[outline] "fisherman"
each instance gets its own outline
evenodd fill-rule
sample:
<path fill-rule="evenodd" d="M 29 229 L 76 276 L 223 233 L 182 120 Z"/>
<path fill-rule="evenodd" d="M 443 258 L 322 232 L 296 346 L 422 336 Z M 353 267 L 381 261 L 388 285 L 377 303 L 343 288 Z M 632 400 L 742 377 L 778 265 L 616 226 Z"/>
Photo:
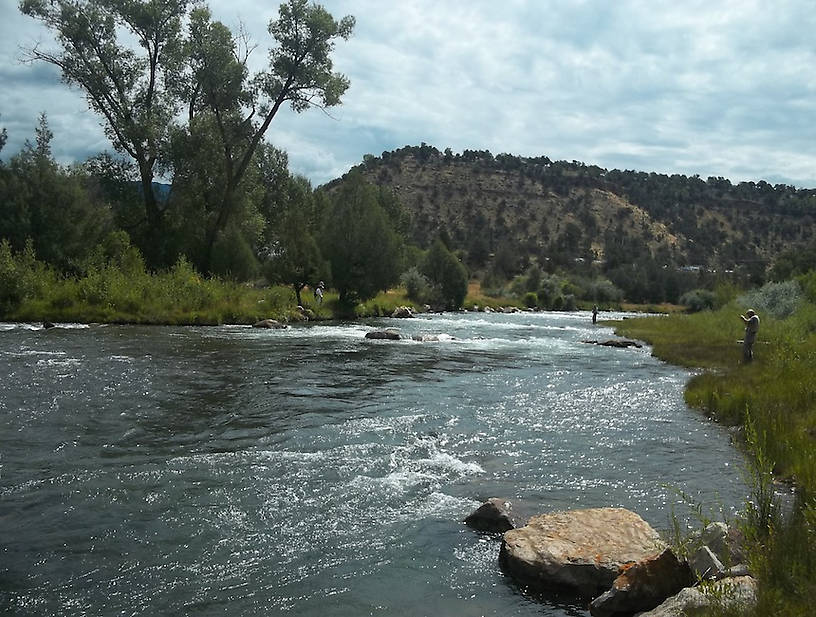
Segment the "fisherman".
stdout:
<path fill-rule="evenodd" d="M 753 346 L 755 342 L 759 327 L 759 317 L 753 309 L 749 309 L 745 314 L 740 316 L 745 324 L 745 332 L 743 342 L 743 362 L 748 363 L 753 360 Z"/>

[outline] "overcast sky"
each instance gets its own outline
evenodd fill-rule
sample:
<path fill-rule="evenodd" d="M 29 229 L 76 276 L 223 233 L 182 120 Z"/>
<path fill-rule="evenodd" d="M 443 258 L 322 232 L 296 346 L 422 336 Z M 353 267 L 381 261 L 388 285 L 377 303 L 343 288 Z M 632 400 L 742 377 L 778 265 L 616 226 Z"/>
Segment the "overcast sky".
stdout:
<path fill-rule="evenodd" d="M 351 40 L 337 43 L 334 68 L 350 77 L 351 87 L 329 117 L 316 108 L 298 115 L 288 109 L 274 121 L 266 138 L 289 153 L 291 170 L 320 184 L 344 173 L 366 155 L 425 142 L 438 148 L 471 149 L 580 161 L 604 167 L 754 180 L 816 188 L 816 5 L 806 0 L 751 1 L 509 0 L 327 0 L 321 3 L 337 18 L 351 13 L 358 22 Z M 88 111 L 82 94 L 62 84 L 52 66 L 20 64 L 20 48 L 49 37 L 30 19 L 19 14 L 16 0 L 0 0 L 0 125 L 8 129 L 9 142 L 2 154 L 6 159 L 31 137 L 39 112 L 47 112 L 54 135 L 54 150 L 60 161 L 80 160 L 109 147 L 96 115 Z M 242 21 L 259 46 L 253 62 L 263 63 L 269 38 L 265 27 L 280 3 L 270 0 L 209 0 L 215 17 L 232 27 Z"/>

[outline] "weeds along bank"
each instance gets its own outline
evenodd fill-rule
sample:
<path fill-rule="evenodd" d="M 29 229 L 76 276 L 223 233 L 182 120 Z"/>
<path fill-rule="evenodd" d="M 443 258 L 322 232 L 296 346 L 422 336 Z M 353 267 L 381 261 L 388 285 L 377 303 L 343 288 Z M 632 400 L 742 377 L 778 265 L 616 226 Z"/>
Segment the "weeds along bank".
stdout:
<path fill-rule="evenodd" d="M 297 312 L 292 289 L 283 287 L 256 289 L 233 281 L 201 277 L 184 258 L 180 259 L 170 270 L 155 273 L 147 273 L 138 251 L 126 252 L 114 262 L 106 261 L 84 264 L 81 274 L 66 276 L 34 258 L 33 251 L 26 251 L 14 256 L 4 243 L 0 248 L 0 319 L 12 321 L 95 322 L 181 325 L 188 324 L 251 323 L 263 318 L 294 318 Z"/>
<path fill-rule="evenodd" d="M 752 569 L 760 582 L 760 599 L 754 615 L 813 615 L 813 599 L 816 595 L 816 273 L 811 273 L 793 282 L 770 285 L 742 297 L 714 312 L 627 320 L 617 325 L 618 333 L 650 342 L 655 356 L 678 365 L 708 369 L 690 380 L 685 395 L 687 403 L 725 424 L 742 427 L 745 446 L 753 463 L 750 470 L 752 494 L 741 519 Z M 753 363 L 741 364 L 741 344 L 744 327 L 739 315 L 751 306 L 759 311 L 762 320 Z M 793 508 L 783 511 L 774 488 L 774 477 L 796 487 Z"/>

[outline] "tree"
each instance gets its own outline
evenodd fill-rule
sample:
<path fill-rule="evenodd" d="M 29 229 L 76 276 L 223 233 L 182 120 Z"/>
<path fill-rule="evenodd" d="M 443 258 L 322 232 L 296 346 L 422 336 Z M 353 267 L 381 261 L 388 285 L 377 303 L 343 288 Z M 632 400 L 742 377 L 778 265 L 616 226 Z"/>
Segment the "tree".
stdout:
<path fill-rule="evenodd" d="M 270 22 L 268 29 L 276 44 L 270 51 L 268 68 L 250 76 L 247 64 L 252 48 L 245 35 L 234 36 L 224 24 L 212 21 L 208 9 L 194 8 L 200 0 L 21 0 L 19 9 L 54 31 L 61 49 L 49 52 L 37 46 L 28 51 L 28 59 L 48 62 L 61 68 L 64 81 L 85 90 L 90 107 L 103 117 L 105 129 L 115 148 L 131 157 L 138 167 L 145 209 L 145 249 L 151 249 L 154 266 L 168 259 L 157 247 L 158 233 L 162 231 L 165 206 L 155 195 L 153 180 L 157 170 L 173 174 L 177 167 L 165 158 L 171 136 L 185 131 L 192 142 L 203 134 L 213 138 L 209 166 L 218 169 L 219 189 L 207 198 L 213 215 L 204 221 L 201 264 L 209 271 L 217 244 L 243 227 L 244 221 L 235 221 L 245 205 L 241 187 L 252 173 L 255 155 L 273 119 L 285 103 L 298 113 L 315 106 L 325 109 L 338 104 L 349 83 L 343 75 L 333 72 L 330 56 L 337 38 L 348 39 L 354 27 L 354 17 L 347 16 L 338 22 L 324 9 L 305 0 L 291 0 L 280 7 L 279 18 Z M 182 34 L 182 21 L 188 20 L 188 36 Z M 177 116 L 183 106 L 188 110 L 184 121 Z M 132 37 L 139 45 L 131 47 L 125 42 Z"/>
<path fill-rule="evenodd" d="M 302 306 L 301 291 L 308 284 L 316 285 L 319 280 L 329 278 L 328 265 L 323 257 L 313 234 L 313 230 L 309 220 L 313 204 L 313 194 L 307 179 L 300 177 L 290 178 L 285 208 L 277 218 L 274 230 L 274 240 L 269 249 L 269 255 L 265 268 L 265 273 L 270 282 L 291 285 L 295 292 L 298 305 Z"/>
<path fill-rule="evenodd" d="M 467 271 L 455 255 L 448 250 L 442 239 L 438 237 L 428 251 L 423 268 L 423 273 L 429 280 L 434 288 L 433 294 L 435 300 L 449 310 L 454 310 L 461 307 L 467 293 L 468 280 Z"/>
<path fill-rule="evenodd" d="M 34 144 L 27 140 L 22 151 L 11 158 L 8 165 L 3 167 L 0 176 L 0 238 L 7 238 L 15 251 L 23 250 L 27 240 L 31 240 L 33 249 L 38 257 L 64 271 L 80 269 L 82 261 L 110 228 L 111 218 L 107 205 L 94 199 L 87 190 L 87 178 L 78 170 L 65 170 L 55 162 L 51 149 L 52 133 L 49 128 L 46 116 L 41 114 Z"/>
<path fill-rule="evenodd" d="M 368 299 L 397 281 L 401 264 L 402 239 L 394 230 L 391 222 L 378 200 L 378 190 L 366 183 L 357 171 L 349 175 L 341 188 L 331 197 L 331 203 L 323 223 L 322 240 L 322 250 L 331 266 L 333 284 L 338 289 L 341 303 L 348 304 Z"/>
<path fill-rule="evenodd" d="M 153 189 L 153 178 L 174 117 L 179 108 L 182 92 L 173 84 L 180 84 L 183 67 L 181 23 L 189 7 L 198 0 L 21 0 L 19 10 L 41 22 L 56 34 L 61 50 L 48 51 L 36 46 L 28 51 L 27 59 L 44 61 L 60 68 L 64 82 L 84 89 L 90 107 L 104 118 L 103 125 L 115 148 L 131 157 L 137 164 L 141 183 L 148 238 L 161 228 L 162 210 Z M 138 48 L 132 48 L 122 41 L 132 36 L 138 43 Z"/>
<path fill-rule="evenodd" d="M 236 195 L 263 137 L 282 106 L 288 103 L 294 112 L 302 112 L 314 106 L 325 109 L 339 104 L 342 95 L 349 86 L 348 78 L 332 71 L 333 65 L 330 56 L 337 38 L 348 39 L 354 27 L 354 18 L 348 15 L 338 22 L 322 7 L 303 0 L 290 0 L 280 6 L 279 19 L 270 21 L 268 31 L 278 45 L 269 52 L 269 67 L 250 78 L 247 70 L 248 46 L 242 52 L 240 43 L 222 23 L 212 21 L 208 9 L 193 10 L 190 23 L 189 52 L 194 88 L 189 110 L 190 118 L 197 114 L 210 114 L 217 131 L 219 164 L 223 181 L 215 212 L 216 216 L 206 235 L 206 250 L 210 252 L 218 236 L 227 225 L 236 208 Z"/>

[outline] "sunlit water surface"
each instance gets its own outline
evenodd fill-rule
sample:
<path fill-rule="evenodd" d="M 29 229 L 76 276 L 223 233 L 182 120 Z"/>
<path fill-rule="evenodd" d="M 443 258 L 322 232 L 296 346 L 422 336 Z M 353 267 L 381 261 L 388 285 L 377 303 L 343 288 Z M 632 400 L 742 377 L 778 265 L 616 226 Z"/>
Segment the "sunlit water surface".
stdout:
<path fill-rule="evenodd" d="M 292 327 L 281 331 L 232 326 L 205 328 L 77 326 L 52 329 L 0 323 L 0 610 L 13 615 L 258 615 L 381 616 L 586 615 L 581 605 L 563 599 L 526 597 L 497 567 L 498 539 L 466 529 L 461 520 L 490 496 L 510 497 L 525 514 L 581 507 L 620 506 L 635 510 L 657 528 L 667 529 L 671 511 L 688 516 L 675 490 L 731 510 L 746 498 L 740 459 L 725 430 L 685 407 L 681 392 L 689 374 L 651 358 L 648 349 L 614 349 L 581 342 L 612 337 L 611 329 L 591 325 L 588 314 L 438 314 L 427 318 Z M 364 333 L 385 326 L 398 327 L 403 335 L 441 334 L 439 342 L 367 340 Z"/>

